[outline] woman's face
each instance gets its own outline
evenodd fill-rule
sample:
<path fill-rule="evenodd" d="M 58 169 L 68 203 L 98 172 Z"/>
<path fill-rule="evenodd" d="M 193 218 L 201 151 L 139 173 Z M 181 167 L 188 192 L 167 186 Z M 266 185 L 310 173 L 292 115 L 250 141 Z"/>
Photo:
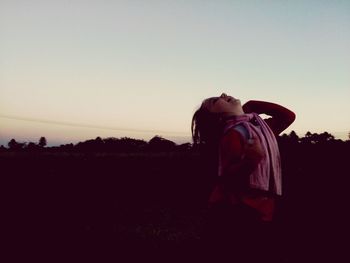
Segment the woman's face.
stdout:
<path fill-rule="evenodd" d="M 224 93 L 223 93 L 218 97 L 214 97 L 206 99 L 203 103 L 204 107 L 211 112 L 220 113 L 227 113 L 238 114 L 236 113 L 242 114 L 243 112 L 240 100 L 235 98 L 231 96 L 229 96 Z"/>

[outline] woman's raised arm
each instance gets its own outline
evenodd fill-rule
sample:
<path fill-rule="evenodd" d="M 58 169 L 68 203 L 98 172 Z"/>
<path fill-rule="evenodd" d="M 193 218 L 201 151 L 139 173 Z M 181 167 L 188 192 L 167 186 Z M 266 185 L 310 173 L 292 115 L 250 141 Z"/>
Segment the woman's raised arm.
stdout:
<path fill-rule="evenodd" d="M 262 101 L 250 100 L 242 106 L 244 113 L 250 113 L 254 112 L 258 114 L 264 114 L 268 115 L 272 117 L 265 120 L 272 130 L 276 136 L 278 135 L 287 128 L 293 123 L 296 117 L 295 113 L 288 109 L 280 105 L 274 103 Z"/>

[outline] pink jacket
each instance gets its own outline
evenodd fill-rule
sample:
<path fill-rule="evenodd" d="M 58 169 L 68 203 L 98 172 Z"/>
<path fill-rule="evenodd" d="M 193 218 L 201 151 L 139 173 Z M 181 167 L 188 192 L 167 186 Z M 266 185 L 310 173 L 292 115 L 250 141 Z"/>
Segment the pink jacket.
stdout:
<path fill-rule="evenodd" d="M 265 151 L 265 157 L 259 164 L 255 171 L 250 175 L 249 184 L 251 188 L 268 191 L 277 195 L 282 195 L 281 167 L 280 154 L 276 138 L 273 132 L 264 120 L 256 113 L 251 113 L 238 116 L 235 116 L 227 120 L 226 124 L 224 128 L 224 133 L 233 128 L 239 124 L 244 126 L 247 131 L 250 138 L 255 138 L 259 140 Z M 222 167 L 220 161 L 220 155 L 219 157 L 219 176 L 222 176 Z M 269 183 L 271 179 L 272 184 Z"/>

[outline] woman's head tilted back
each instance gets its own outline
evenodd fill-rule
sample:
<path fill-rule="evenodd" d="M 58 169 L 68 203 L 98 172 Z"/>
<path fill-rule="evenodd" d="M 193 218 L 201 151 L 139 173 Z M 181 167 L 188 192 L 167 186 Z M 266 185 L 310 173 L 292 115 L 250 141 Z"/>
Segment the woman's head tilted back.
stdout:
<path fill-rule="evenodd" d="M 204 100 L 201 105 L 199 109 L 194 113 L 192 120 L 192 136 L 194 144 L 216 144 L 218 141 L 222 132 L 223 120 L 226 117 L 239 115 L 244 114 L 241 104 L 240 100 L 230 96 L 228 96 L 224 93 L 217 97 L 212 97 Z"/>

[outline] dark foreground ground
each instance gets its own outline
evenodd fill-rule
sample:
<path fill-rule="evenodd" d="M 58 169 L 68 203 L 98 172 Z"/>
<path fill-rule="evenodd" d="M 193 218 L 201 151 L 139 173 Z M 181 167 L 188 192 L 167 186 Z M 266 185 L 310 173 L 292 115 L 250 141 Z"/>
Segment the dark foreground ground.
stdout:
<path fill-rule="evenodd" d="M 158 259 L 167 262 L 204 261 L 210 248 L 203 246 L 202 235 L 207 215 L 206 200 L 211 187 L 212 180 L 203 166 L 198 155 L 190 153 L 108 154 L 96 153 L 90 154 L 66 153 L 2 153 L 0 157 L 1 173 L 1 184 L 3 188 L 2 209 L 1 217 L 5 219 L 2 225 L 4 250 L 9 256 L 6 262 L 14 262 L 34 260 L 69 262 L 73 261 L 120 262 Z M 306 148 L 298 154 L 292 151 L 284 151 L 284 196 L 281 198 L 275 224 L 278 235 L 280 262 L 347 262 L 345 258 L 348 223 L 346 216 L 349 207 L 348 198 L 349 155 L 328 150 L 308 152 Z M 233 249 L 231 262 L 235 262 Z"/>

